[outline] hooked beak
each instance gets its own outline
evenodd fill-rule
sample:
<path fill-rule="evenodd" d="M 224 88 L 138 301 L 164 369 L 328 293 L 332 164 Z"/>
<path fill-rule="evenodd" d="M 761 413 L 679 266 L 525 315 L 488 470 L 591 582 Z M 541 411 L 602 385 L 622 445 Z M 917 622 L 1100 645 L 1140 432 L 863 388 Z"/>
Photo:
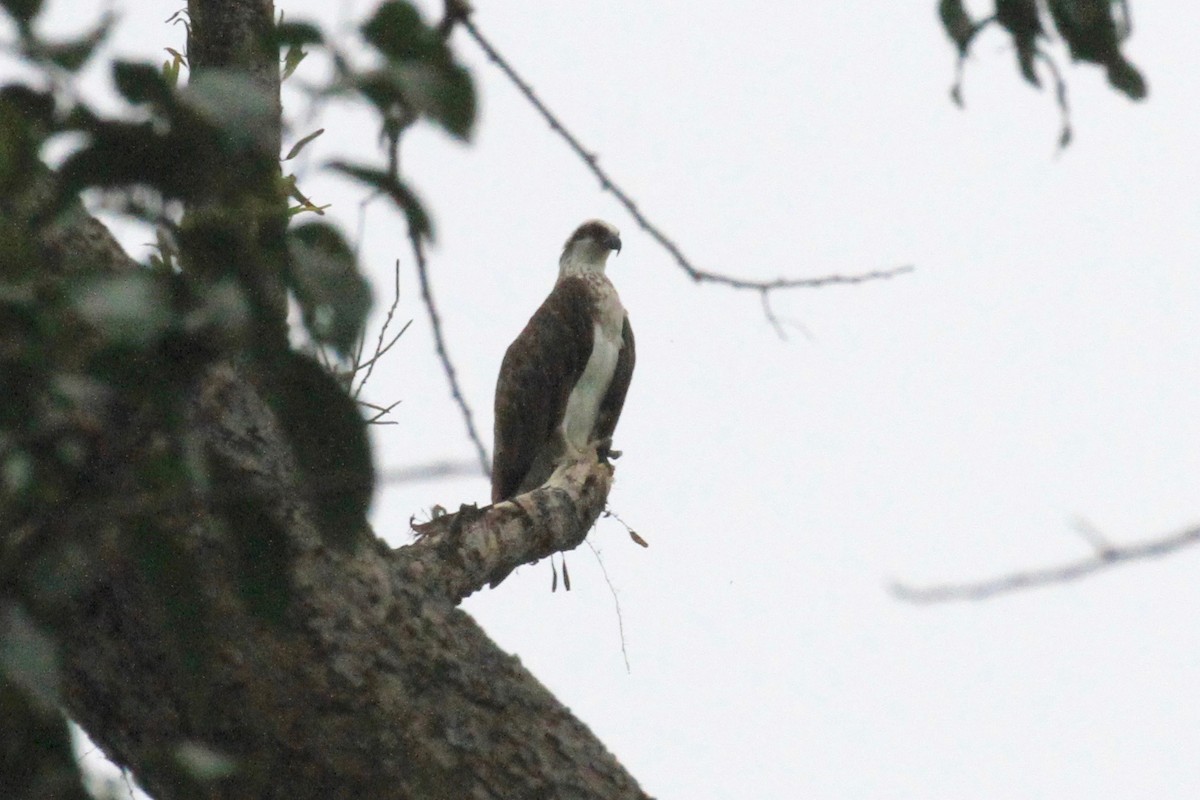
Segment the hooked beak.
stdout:
<path fill-rule="evenodd" d="M 607 239 L 605 244 L 619 255 L 622 245 L 620 238 L 614 234 Z"/>

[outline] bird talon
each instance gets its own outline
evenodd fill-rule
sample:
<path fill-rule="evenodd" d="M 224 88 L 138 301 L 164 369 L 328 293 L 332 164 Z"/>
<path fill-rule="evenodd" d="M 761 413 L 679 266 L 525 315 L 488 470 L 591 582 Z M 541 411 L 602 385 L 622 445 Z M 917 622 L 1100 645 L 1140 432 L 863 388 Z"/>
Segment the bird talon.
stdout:
<path fill-rule="evenodd" d="M 602 463 L 609 463 L 610 460 L 614 460 L 621 457 L 622 452 L 612 448 L 612 439 L 610 437 L 595 441 L 594 446 L 598 460 Z"/>

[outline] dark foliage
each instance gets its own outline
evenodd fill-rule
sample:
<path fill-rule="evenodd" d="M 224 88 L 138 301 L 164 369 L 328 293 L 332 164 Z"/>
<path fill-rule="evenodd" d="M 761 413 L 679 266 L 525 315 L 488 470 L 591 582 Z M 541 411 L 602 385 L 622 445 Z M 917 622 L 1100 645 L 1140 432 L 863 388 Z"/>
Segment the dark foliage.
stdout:
<path fill-rule="evenodd" d="M 1137 68 L 1124 57 L 1120 47 L 1131 32 L 1128 3 L 1124 0 L 1048 0 L 1045 4 L 1032 0 L 995 0 L 994 15 L 974 21 L 966 11 L 964 0 L 939 0 L 938 13 L 944 28 L 958 50 L 958 77 L 950 93 L 957 104 L 962 105 L 961 83 L 963 67 L 976 35 L 994 22 L 1012 38 L 1019 72 L 1027 82 L 1039 89 L 1042 85 L 1037 63 L 1042 63 L 1053 79 L 1056 101 L 1064 118 L 1060 145 L 1068 144 L 1071 137 L 1065 82 L 1053 59 L 1042 47 L 1047 35 L 1043 9 L 1048 11 L 1049 20 L 1065 44 L 1072 59 L 1096 64 L 1104 68 L 1110 85 L 1133 100 L 1145 99 L 1148 90 L 1145 80 Z"/>

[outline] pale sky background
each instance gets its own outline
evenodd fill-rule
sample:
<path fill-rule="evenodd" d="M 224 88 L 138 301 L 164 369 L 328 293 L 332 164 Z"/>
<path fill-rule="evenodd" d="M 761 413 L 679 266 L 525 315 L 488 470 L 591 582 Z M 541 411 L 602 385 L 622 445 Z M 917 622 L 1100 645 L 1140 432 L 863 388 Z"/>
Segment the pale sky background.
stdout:
<path fill-rule="evenodd" d="M 756 294 L 692 284 L 613 201 L 467 37 L 454 38 L 482 93 L 478 133 L 467 147 L 426 126 L 407 137 L 402 163 L 438 225 L 430 266 L 452 353 L 465 391 L 490 442 L 492 388 L 503 351 L 551 287 L 562 241 L 581 220 L 599 215 L 623 229 L 624 249 L 609 265 L 638 335 L 638 368 L 615 442 L 622 451 L 611 506 L 651 544 L 643 550 L 611 519 L 591 534 L 621 604 L 627 672 L 611 590 L 587 547 L 567 555 L 574 591 L 550 593 L 550 566 L 527 567 L 464 606 L 596 732 L 650 794 L 663 798 L 1200 798 L 1199 552 L 1121 567 L 1080 583 L 972 603 L 915 608 L 888 594 L 891 579 L 922 583 L 980 578 L 1087 556 L 1073 521 L 1082 516 L 1117 544 L 1169 534 L 1200 521 L 1200 62 L 1195 43 L 1200 11 L 1194 3 L 1134 1 L 1129 57 L 1149 78 L 1150 100 L 1136 105 L 1109 90 L 1097 67 L 1067 68 L 1076 141 L 1057 154 L 1058 114 L 1051 96 L 1020 81 L 1008 41 L 995 30 L 979 39 L 965 79 L 966 111 L 949 103 L 955 52 L 936 21 L 935 2 L 504 2 L 479 1 L 475 21 L 646 211 L 701 267 L 757 278 L 858 272 L 912 263 L 917 272 L 885 283 L 775 294 L 776 314 L 793 323 L 784 342 L 764 319 Z M 394 258 L 402 259 L 400 319 L 416 321 L 368 387 L 374 402 L 401 400 L 393 426 L 374 429 L 381 469 L 474 456 L 435 359 L 400 218 L 380 200 L 368 208 L 362 257 L 384 297 Z M 360 190 L 317 169 L 332 156 L 379 163 L 370 118 L 339 105 L 295 127 L 284 146 L 323 125 L 300 186 L 354 232 Z M 482 476 L 380 487 L 373 510 L 377 532 L 396 545 L 406 542 L 409 515 L 488 498 Z M 158 60 L 184 33 L 161 23 L 183 2 L 124 3 L 115 52 Z M 279 2 L 290 19 L 357 20 L 373 2 Z M 57 0 L 51 31 L 78 30 L 101 4 Z M 297 75 L 315 81 L 321 65 L 314 57 Z"/>

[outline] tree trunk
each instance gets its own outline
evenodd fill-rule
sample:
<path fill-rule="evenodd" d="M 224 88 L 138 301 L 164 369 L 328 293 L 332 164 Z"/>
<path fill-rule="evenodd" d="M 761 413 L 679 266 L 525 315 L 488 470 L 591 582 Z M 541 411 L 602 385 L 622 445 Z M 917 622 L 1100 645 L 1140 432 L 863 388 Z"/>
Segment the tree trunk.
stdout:
<path fill-rule="evenodd" d="M 200 447 L 215 489 L 207 496 L 176 497 L 157 511 L 153 546 L 179 549 L 193 569 L 175 577 L 178 587 L 196 586 L 207 610 L 202 614 L 148 581 L 143 552 L 128 553 L 128 525 L 148 495 L 134 466 L 153 456 L 170 432 L 135 408 L 105 430 L 110 457 L 92 478 L 110 500 L 105 515 L 66 506 L 55 522 L 63 541 L 86 541 L 74 568 L 87 582 L 72 602 L 62 654 L 67 710 L 115 762 L 128 768 L 158 800 L 199 796 L 219 798 L 637 798 L 646 796 L 602 744 L 513 657 L 502 652 L 456 604 L 469 593 L 503 578 L 513 567 L 580 544 L 604 506 L 612 478 L 612 467 L 592 460 L 562 466 L 546 486 L 508 502 L 437 518 L 413 545 L 393 551 L 375 539 L 341 550 L 324 543 L 286 437 L 258 385 L 237 366 L 223 362 L 205 370 L 184 411 L 185 434 Z M 193 67 L 236 67 L 279 92 L 276 53 L 257 38 L 270 29 L 274 11 L 269 0 L 190 0 Z M 252 504 L 257 536 L 282 538 L 289 591 L 278 615 L 252 610 L 245 591 L 246 552 L 221 509 L 222 491 Z M 92 264 L 109 253 L 109 270 L 130 269 L 126 256 L 106 243 L 85 254 Z M 66 229 L 49 247 L 69 257 L 80 245 Z M 89 243 L 97 238 L 94 219 L 86 221 Z M 233 761 L 228 775 L 220 755 Z"/>

